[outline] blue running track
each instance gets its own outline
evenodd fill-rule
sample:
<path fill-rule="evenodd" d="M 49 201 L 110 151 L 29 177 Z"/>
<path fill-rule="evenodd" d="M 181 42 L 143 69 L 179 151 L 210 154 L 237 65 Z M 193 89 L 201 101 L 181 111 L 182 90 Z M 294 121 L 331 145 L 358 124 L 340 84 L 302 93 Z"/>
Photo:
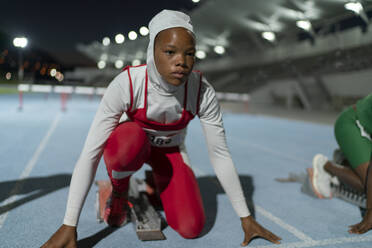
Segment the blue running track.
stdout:
<path fill-rule="evenodd" d="M 363 235 L 349 235 L 347 226 L 361 221 L 359 208 L 337 199 L 327 200 L 316 199 L 301 193 L 300 184 L 292 183 L 283 184 L 273 180 L 278 177 L 287 177 L 289 173 L 304 173 L 306 168 L 311 166 L 312 157 L 320 152 L 330 157 L 336 146 L 332 126 L 247 114 L 236 114 L 227 112 L 223 115 L 229 146 L 240 177 L 250 207 L 257 220 L 283 239 L 281 245 L 274 245 L 265 240 L 259 239 L 253 240 L 248 247 L 338 247 L 372 247 L 372 231 Z M 0 241 L 0 247 L 8 248 L 23 247 L 40 247 L 61 224 L 63 219 L 71 174 L 80 153 L 100 99 L 72 95 L 67 104 L 67 111 L 61 112 L 60 100 L 58 95 L 26 94 L 24 98 L 24 107 L 22 111 L 18 111 L 18 95 L 0 95 Z M 108 228 L 105 224 L 96 222 L 94 204 L 95 200 L 96 186 L 93 185 L 85 203 L 78 228 L 79 247 L 201 247 L 206 248 L 225 247 L 240 247 L 243 236 L 239 220 L 217 181 L 209 161 L 203 135 L 197 118 L 190 124 L 186 144 L 194 171 L 198 178 L 207 214 L 207 223 L 202 236 L 196 239 L 185 240 L 169 227 L 163 229 L 167 239 L 163 241 L 142 242 L 138 240 L 131 224 L 115 229 Z M 104 165 L 102 160 L 95 179 L 107 179 Z M 150 167 L 145 167 L 134 176 L 143 177 L 143 171 Z"/>

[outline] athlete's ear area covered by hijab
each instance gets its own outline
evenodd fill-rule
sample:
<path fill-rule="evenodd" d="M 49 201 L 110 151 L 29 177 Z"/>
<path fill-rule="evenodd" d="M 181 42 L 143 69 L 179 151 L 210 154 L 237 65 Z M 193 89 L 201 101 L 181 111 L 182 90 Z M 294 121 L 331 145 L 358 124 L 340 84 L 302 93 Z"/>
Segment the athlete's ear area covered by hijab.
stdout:
<path fill-rule="evenodd" d="M 166 29 L 178 27 L 182 27 L 190 31 L 194 36 L 193 28 L 190 17 L 184 13 L 178 11 L 168 10 L 163 10 L 156 15 L 152 18 L 149 24 L 150 39 L 147 51 L 147 66 L 148 76 L 151 82 L 152 83 L 162 90 L 169 93 L 176 90 L 164 80 L 159 73 L 156 67 L 154 59 L 154 45 L 155 39 L 158 33 Z"/>

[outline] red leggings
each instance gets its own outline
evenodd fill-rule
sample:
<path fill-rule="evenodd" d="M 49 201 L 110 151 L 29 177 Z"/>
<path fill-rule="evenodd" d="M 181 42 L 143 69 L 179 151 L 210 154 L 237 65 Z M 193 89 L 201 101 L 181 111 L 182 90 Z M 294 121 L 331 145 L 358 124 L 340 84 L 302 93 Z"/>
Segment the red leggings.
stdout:
<path fill-rule="evenodd" d="M 130 176 L 136 171 L 140 169 L 145 162 L 152 166 L 155 183 L 159 191 L 168 225 L 178 232 L 183 238 L 194 238 L 200 235 L 205 223 L 205 215 L 199 188 L 194 174 L 187 164 L 185 164 L 180 152 L 179 147 L 164 148 L 152 147 L 149 142 L 146 134 L 139 125 L 133 122 L 126 122 L 117 126 L 108 139 L 104 151 L 104 159 L 114 190 L 119 192 L 123 192 L 128 190 Z"/>

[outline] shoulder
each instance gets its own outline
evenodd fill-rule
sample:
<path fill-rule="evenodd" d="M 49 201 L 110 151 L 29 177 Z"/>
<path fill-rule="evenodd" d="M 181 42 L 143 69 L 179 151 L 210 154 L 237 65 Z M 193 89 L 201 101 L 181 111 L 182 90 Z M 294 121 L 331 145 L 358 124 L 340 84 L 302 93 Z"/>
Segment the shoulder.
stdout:
<path fill-rule="evenodd" d="M 129 66 L 125 68 L 126 73 L 129 78 L 130 82 L 134 88 L 142 88 L 142 85 L 144 85 L 146 79 L 147 71 L 147 66 L 145 65 L 141 65 L 137 66 Z"/>
<path fill-rule="evenodd" d="M 201 71 L 195 70 L 190 74 L 189 79 L 190 86 L 198 90 L 201 94 L 207 91 L 215 92 L 213 87 L 208 81 Z"/>
<path fill-rule="evenodd" d="M 126 88 L 132 84 L 133 82 L 146 77 L 146 68 L 145 64 L 140 66 L 128 66 L 122 69 L 122 70 L 111 82 L 109 86 L 110 87 L 111 87 L 118 88 L 116 87 Z"/>
<path fill-rule="evenodd" d="M 132 75 L 132 74 L 136 75 L 146 73 L 147 65 L 145 64 L 141 64 L 143 65 L 133 66 L 127 66 L 121 71 L 126 72 Z"/>

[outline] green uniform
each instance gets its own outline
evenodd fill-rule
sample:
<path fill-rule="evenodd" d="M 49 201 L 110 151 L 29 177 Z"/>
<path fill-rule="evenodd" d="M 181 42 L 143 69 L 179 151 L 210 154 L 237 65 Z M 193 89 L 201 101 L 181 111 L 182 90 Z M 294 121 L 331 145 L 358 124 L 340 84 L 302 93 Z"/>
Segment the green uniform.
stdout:
<path fill-rule="evenodd" d="M 367 133 L 372 134 L 372 94 L 368 95 L 368 96 L 357 102 L 356 107 L 357 105 L 357 117 L 363 127 Z"/>
<path fill-rule="evenodd" d="M 358 101 L 356 105 L 357 111 L 350 107 L 343 111 L 338 118 L 335 124 L 335 136 L 339 145 L 352 167 L 355 168 L 364 163 L 370 161 L 372 153 L 372 142 L 371 138 L 372 130 L 372 93 L 366 97 Z"/>

